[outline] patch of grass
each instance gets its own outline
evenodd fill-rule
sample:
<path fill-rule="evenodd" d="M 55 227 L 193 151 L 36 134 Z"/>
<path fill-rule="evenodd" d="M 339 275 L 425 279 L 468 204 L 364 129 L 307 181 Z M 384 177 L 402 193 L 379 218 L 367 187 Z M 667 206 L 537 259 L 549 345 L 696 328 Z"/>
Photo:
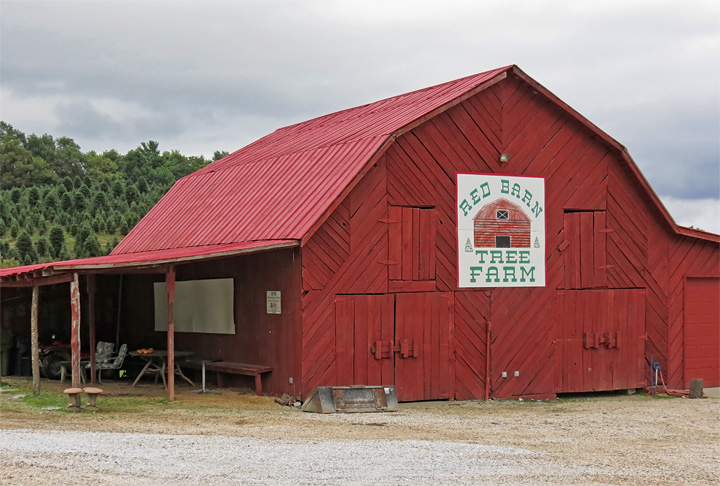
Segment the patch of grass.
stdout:
<path fill-rule="evenodd" d="M 68 401 L 65 395 L 51 392 L 42 392 L 37 395 L 33 395 L 31 391 L 24 397 L 20 399 L 24 404 L 35 408 L 54 407 L 59 407 L 66 408 Z"/>

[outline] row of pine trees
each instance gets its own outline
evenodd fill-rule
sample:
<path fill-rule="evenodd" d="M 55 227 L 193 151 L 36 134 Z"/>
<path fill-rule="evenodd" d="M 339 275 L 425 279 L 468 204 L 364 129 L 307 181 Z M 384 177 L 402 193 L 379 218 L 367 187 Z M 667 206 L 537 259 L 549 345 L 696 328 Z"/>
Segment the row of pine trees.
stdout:
<path fill-rule="evenodd" d="M 107 255 L 168 190 L 176 180 L 212 162 L 201 157 L 185 157 L 176 151 L 159 153 L 157 142 L 149 141 L 123 155 L 113 150 L 98 154 L 94 152 L 83 153 L 71 138 L 54 139 L 51 135 L 27 135 L 0 121 L 0 265 L 4 267 Z M 215 152 L 214 159 L 222 158 L 228 152 Z"/>

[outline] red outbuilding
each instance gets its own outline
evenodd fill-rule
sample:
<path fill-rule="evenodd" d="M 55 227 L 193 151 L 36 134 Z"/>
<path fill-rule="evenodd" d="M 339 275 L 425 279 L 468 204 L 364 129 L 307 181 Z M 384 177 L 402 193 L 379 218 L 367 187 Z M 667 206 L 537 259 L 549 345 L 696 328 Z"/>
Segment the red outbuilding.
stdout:
<path fill-rule="evenodd" d="M 554 396 L 559 393 L 641 388 L 649 384 L 654 362 L 670 388 L 685 388 L 691 378 L 704 378 L 706 386 L 720 386 L 719 235 L 676 225 L 624 147 L 513 65 L 284 127 L 177 182 L 108 257 L 1 270 L 0 281 L 4 287 L 59 285 L 70 276 L 94 275 L 110 306 L 98 329 L 135 348 L 155 346 L 194 351 L 198 357 L 266 366 L 262 381 L 265 392 L 305 397 L 320 385 L 395 385 L 400 401 Z M 457 173 L 529 176 L 544 179 L 544 287 L 458 287 L 458 239 Z M 507 195 L 477 212 L 475 246 L 485 246 L 484 233 L 493 237 L 489 247 L 536 248 L 522 217 L 529 218 L 522 201 Z M 221 280 L 230 297 L 216 306 L 229 306 L 229 321 L 220 326 L 203 314 L 211 304 L 198 301 L 174 312 L 177 321 L 190 312 L 195 328 L 164 327 L 155 312 L 169 301 L 182 284 L 200 290 L 208 280 Z M 250 385 L 251 377 L 226 377 Z M 491 231 L 481 226 L 491 221 L 497 226 Z"/>

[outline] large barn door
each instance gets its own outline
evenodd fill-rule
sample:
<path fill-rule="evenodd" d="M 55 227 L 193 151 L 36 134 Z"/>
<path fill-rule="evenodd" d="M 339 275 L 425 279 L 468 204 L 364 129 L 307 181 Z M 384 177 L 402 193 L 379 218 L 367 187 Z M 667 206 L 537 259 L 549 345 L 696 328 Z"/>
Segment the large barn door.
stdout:
<path fill-rule="evenodd" d="M 336 320 L 336 360 L 338 385 L 391 385 L 395 384 L 394 371 L 394 354 L 391 349 L 394 338 L 394 295 L 338 295 L 335 300 Z"/>
<path fill-rule="evenodd" d="M 556 299 L 556 393 L 595 391 L 639 388 L 644 386 L 643 364 L 644 360 L 645 291 L 641 289 L 610 289 L 606 290 L 576 290 L 558 291 Z"/>
<path fill-rule="evenodd" d="M 451 354 L 452 330 L 452 293 L 416 293 L 396 294 L 396 348 L 399 347 L 396 357 L 396 390 L 400 401 L 413 401 L 439 399 L 450 399 L 454 392 L 454 358 Z"/>
<path fill-rule="evenodd" d="M 398 399 L 402 401 L 411 401 L 452 398 L 454 385 L 453 357 L 451 353 L 452 331 L 452 298 L 450 293 L 409 293 L 393 295 L 336 295 L 336 364 L 338 385 L 395 385 Z"/>
<path fill-rule="evenodd" d="M 720 387 L 720 278 L 687 278 L 685 288 L 684 355 L 685 386 L 689 388 L 689 380 L 702 377 L 704 387 Z"/>

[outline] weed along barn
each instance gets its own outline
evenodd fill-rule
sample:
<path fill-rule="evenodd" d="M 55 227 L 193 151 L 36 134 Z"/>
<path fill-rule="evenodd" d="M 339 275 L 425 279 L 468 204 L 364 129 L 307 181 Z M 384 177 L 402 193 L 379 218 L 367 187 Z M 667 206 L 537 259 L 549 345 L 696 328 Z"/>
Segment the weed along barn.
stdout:
<path fill-rule="evenodd" d="M 4 287 L 34 287 L 79 278 L 80 288 L 89 275 L 107 290 L 111 319 L 93 324 L 133 348 L 152 346 L 193 351 L 197 357 L 263 366 L 261 386 L 268 393 L 306 397 L 320 385 L 395 385 L 400 401 L 554 396 L 558 393 L 641 388 L 651 383 L 651 362 L 657 363 L 669 388 L 687 388 L 690 379 L 703 377 L 705 386 L 720 386 L 720 236 L 676 225 L 623 147 L 513 65 L 285 127 L 178 181 L 108 257 L 6 269 L 0 274 Z M 252 377 L 225 374 L 226 381 L 251 384 Z"/>

